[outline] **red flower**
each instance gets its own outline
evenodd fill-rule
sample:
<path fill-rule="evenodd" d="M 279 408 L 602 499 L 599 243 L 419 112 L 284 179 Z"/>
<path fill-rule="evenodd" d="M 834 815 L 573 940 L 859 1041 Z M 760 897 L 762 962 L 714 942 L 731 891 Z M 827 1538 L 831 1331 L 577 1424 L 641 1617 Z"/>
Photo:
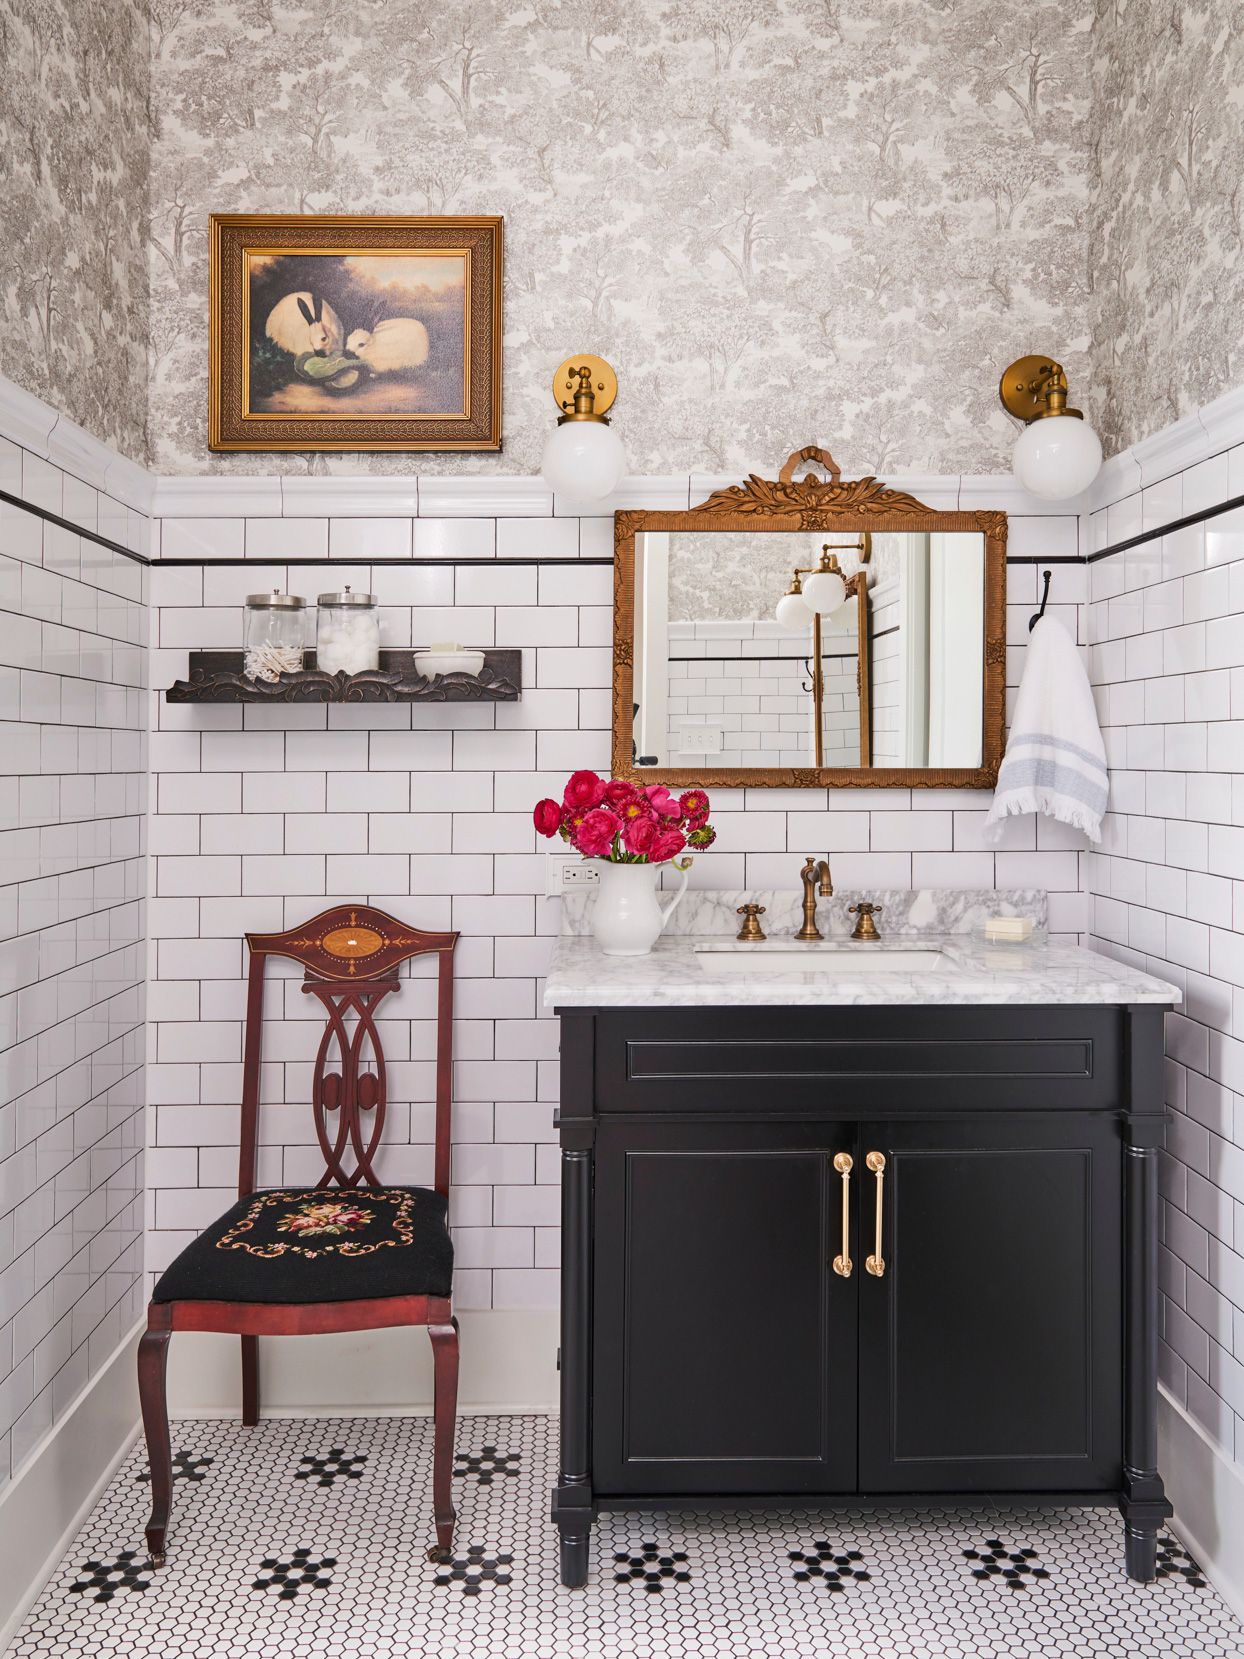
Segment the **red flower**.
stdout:
<path fill-rule="evenodd" d="M 597 774 L 589 770 L 578 770 L 570 776 L 564 794 L 564 802 L 567 809 L 577 811 L 588 811 L 598 806 L 604 797 L 606 785 Z"/>
<path fill-rule="evenodd" d="M 574 845 L 586 857 L 607 857 L 611 852 L 614 839 L 620 828 L 619 820 L 614 814 L 602 808 L 596 808 L 586 814 L 573 837 Z"/>
<path fill-rule="evenodd" d="M 679 818 L 681 809 L 672 798 L 669 789 L 663 785 L 649 785 L 644 790 L 651 808 L 658 816 L 669 818 Z"/>
<path fill-rule="evenodd" d="M 652 841 L 649 851 L 649 860 L 653 863 L 665 862 L 673 858 L 683 851 L 686 845 L 686 839 L 680 831 L 672 829 L 659 830 Z"/>
<path fill-rule="evenodd" d="M 622 831 L 622 844 L 625 850 L 634 855 L 647 856 L 658 832 L 656 819 L 649 815 L 645 814 L 631 819 L 624 823 Z"/>
<path fill-rule="evenodd" d="M 690 830 L 687 839 L 689 845 L 699 850 L 704 850 L 711 846 L 716 839 L 716 831 L 710 826 L 706 824 L 700 824 Z"/>
<path fill-rule="evenodd" d="M 543 836 L 552 837 L 560 830 L 565 816 L 564 808 L 553 800 L 546 798 L 539 802 L 533 811 L 533 819 L 536 830 Z"/>
<path fill-rule="evenodd" d="M 605 784 L 601 803 L 610 810 L 617 812 L 641 799 L 640 790 L 630 781 L 614 779 Z"/>
<path fill-rule="evenodd" d="M 679 806 L 682 814 L 692 828 L 698 827 L 707 819 L 709 811 L 709 803 L 707 795 L 701 790 L 692 790 L 683 793 L 679 799 Z"/>

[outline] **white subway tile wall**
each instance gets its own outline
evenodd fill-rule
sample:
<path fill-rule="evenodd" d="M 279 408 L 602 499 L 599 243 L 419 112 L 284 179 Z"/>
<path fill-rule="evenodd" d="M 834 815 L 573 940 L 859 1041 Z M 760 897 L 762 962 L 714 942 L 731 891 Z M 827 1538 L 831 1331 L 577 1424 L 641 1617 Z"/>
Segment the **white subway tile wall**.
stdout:
<path fill-rule="evenodd" d="M 1168 1019 L 1166 1077 L 1170 1116 L 1163 1174 L 1163 1384 L 1230 1456 L 1244 1457 L 1244 956 L 1244 512 L 1235 509 L 1089 565 L 1088 623 L 1091 671 L 1112 774 L 1112 799 L 1101 848 L 1085 857 L 1092 942 L 1099 950 L 1146 967 L 1182 987 L 1186 1002 Z M 1222 454 L 1160 484 L 1160 517 L 1154 517 L 1156 485 L 1112 505 L 1089 521 L 1086 545 L 1098 547 L 1229 499 L 1229 457 Z"/>
<path fill-rule="evenodd" d="M 79 535 L 85 529 L 133 546 L 145 535 L 141 515 L 0 438 L 0 486 L 73 522 L 74 530 L 55 526 L 13 503 L 0 503 L 0 1483 L 17 1471 L 138 1318 L 142 1308 L 143 1208 L 146 755 L 148 618 L 143 567 Z"/>
<path fill-rule="evenodd" d="M 351 559 L 350 579 L 380 596 L 384 645 L 448 638 L 523 649 L 523 700 L 504 706 L 232 707 L 165 704 L 161 689 L 185 673 L 192 644 L 239 644 L 241 595 L 261 585 L 286 585 L 311 601 L 307 639 L 313 639 L 315 593 L 343 581 L 343 570 L 279 565 L 278 549 L 297 557 L 303 544 L 277 520 L 218 520 L 264 568 L 152 569 L 150 1138 L 148 1268 L 157 1272 L 234 1193 L 245 931 L 294 925 L 332 902 L 367 898 L 426 928 L 458 928 L 453 1218 L 458 1252 L 457 1297 L 463 1307 L 525 1308 L 555 1304 L 559 1166 L 552 1122 L 558 1087 L 556 1021 L 540 1007 L 541 982 L 561 908 L 545 894 L 544 847 L 530 821 L 536 799 L 559 791 L 572 768 L 609 766 L 612 570 L 602 564 L 369 566 L 365 560 L 408 552 L 441 559 L 611 559 L 611 519 L 371 516 L 330 523 L 329 555 Z M 713 791 L 719 846 L 698 860 L 691 879 L 706 886 L 793 887 L 803 854 L 829 852 L 839 884 L 976 886 L 1022 882 L 1050 887 L 1052 926 L 1074 940 L 1086 928 L 1076 841 L 1016 820 L 997 850 L 979 840 L 986 801 L 977 791 Z M 307 1093 L 315 1034 L 304 999 L 291 992 L 268 1036 L 262 1086 L 269 1106 L 260 1179 L 273 1182 L 317 1177 Z M 395 1100 L 384 1170 L 396 1179 L 430 1178 L 431 1002 L 419 968 L 412 983 L 390 1002 L 384 1028 Z M 1018 640 L 1038 593 L 1033 565 L 1010 568 L 1011 637 Z M 1066 552 L 1063 519 L 1017 521 L 1028 556 Z M 1076 631 L 1084 567 L 1057 566 L 1052 603 Z M 191 534 L 178 526 L 175 546 L 188 547 Z"/>

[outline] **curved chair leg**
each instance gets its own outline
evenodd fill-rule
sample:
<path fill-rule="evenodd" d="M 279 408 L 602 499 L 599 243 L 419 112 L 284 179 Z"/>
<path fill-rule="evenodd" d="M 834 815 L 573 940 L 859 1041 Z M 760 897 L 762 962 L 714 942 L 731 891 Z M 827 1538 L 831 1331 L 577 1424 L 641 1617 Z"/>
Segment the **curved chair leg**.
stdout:
<path fill-rule="evenodd" d="M 258 1338 L 253 1335 L 241 1335 L 242 1390 L 242 1421 L 245 1426 L 256 1426 L 259 1420 Z"/>
<path fill-rule="evenodd" d="M 451 1553 L 456 1514 L 453 1506 L 451 1484 L 454 1455 L 459 1358 L 458 1325 L 456 1318 L 445 1324 L 429 1325 L 428 1329 L 433 1351 L 434 1373 L 434 1449 L 433 1494 L 437 1544 L 433 1553 L 443 1559 Z"/>
<path fill-rule="evenodd" d="M 166 1398 L 166 1367 L 170 1330 L 149 1329 L 140 1340 L 138 1355 L 138 1379 L 141 1407 L 149 1459 L 152 1495 L 152 1510 L 146 1533 L 146 1542 L 153 1566 L 162 1566 L 165 1561 L 165 1535 L 170 1511 L 172 1478 L 171 1450 Z"/>

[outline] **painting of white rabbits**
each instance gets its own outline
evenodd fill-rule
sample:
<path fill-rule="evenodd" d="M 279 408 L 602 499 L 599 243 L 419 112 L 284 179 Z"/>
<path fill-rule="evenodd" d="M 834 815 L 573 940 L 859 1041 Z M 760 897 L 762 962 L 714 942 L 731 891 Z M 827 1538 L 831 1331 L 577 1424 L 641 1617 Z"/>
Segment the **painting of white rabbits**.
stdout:
<path fill-rule="evenodd" d="M 462 415 L 466 409 L 467 260 L 460 252 L 401 253 L 248 253 L 249 339 L 248 414 Z"/>

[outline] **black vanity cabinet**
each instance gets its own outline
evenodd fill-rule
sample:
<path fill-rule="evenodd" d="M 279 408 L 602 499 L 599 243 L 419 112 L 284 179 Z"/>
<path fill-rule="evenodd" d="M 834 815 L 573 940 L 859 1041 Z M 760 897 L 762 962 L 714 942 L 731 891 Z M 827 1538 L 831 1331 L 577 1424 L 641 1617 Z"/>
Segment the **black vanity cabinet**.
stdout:
<path fill-rule="evenodd" d="M 1151 1007 L 1017 1007 L 563 1009 L 560 1131 L 563 1161 L 562 1457 L 552 1514 L 561 1531 L 563 1582 L 585 1582 L 590 1523 L 600 1509 L 853 1506 L 926 1501 L 1118 1502 L 1125 1518 L 1127 1572 L 1152 1578 L 1157 1527 L 1169 1511 L 1156 1470 L 1156 1150 L 1162 1139 L 1162 1009 Z"/>

